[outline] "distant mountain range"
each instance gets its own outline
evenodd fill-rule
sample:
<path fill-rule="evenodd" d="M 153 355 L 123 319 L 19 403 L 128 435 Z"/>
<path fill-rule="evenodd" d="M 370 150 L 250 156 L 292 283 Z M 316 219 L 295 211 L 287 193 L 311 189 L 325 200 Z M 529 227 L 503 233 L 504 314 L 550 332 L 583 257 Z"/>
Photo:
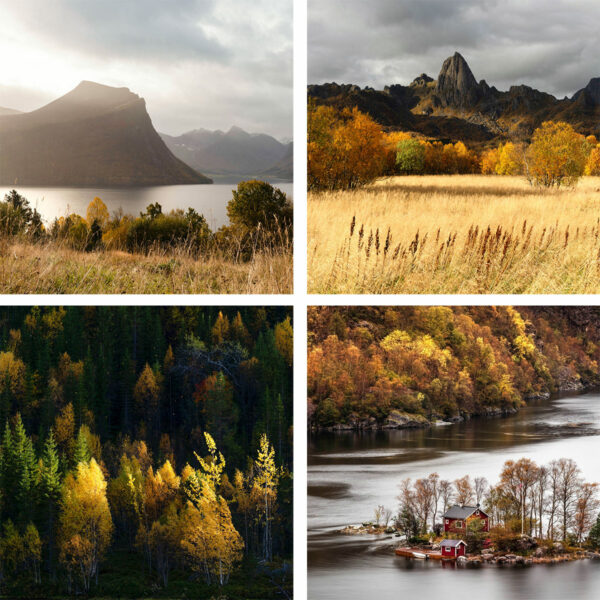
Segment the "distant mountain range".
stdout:
<path fill-rule="evenodd" d="M 252 177 L 272 179 L 293 180 L 293 144 L 281 142 L 266 134 L 252 134 L 234 126 L 226 132 L 198 129 L 183 134 L 177 137 L 161 134 L 164 141 L 173 154 L 194 168 L 209 175 L 216 180 L 231 180 L 246 179 Z"/>
<path fill-rule="evenodd" d="M 196 171 L 172 154 L 154 128 L 147 112 L 144 100 L 126 88 L 116 88 L 85 81 L 70 92 L 38 110 L 26 113 L 3 110 L 0 114 L 0 185 L 48 186 L 142 186 L 211 183 L 209 178 Z"/>
<path fill-rule="evenodd" d="M 529 139 L 534 129 L 547 120 L 566 121 L 581 133 L 600 135 L 600 77 L 594 78 L 570 98 L 558 99 L 552 95 L 525 85 L 517 85 L 504 92 L 489 86 L 483 79 L 478 83 L 465 59 L 458 52 L 444 61 L 437 81 L 423 73 L 407 86 L 395 84 L 387 86 L 382 90 L 348 84 L 328 83 L 308 86 L 308 95 L 315 103 L 334 106 L 338 108 L 358 107 L 387 129 L 413 131 L 429 137 L 447 141 L 462 140 L 477 145 L 487 145 L 499 139 Z"/>

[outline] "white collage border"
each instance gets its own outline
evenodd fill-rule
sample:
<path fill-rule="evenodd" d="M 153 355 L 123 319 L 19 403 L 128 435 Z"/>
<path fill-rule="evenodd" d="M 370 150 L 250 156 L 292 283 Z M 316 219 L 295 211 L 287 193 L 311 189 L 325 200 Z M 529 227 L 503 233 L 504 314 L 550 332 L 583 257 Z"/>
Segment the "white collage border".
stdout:
<path fill-rule="evenodd" d="M 294 597 L 301 600 L 308 597 L 307 547 L 307 435 L 306 402 L 307 306 L 334 305 L 344 306 L 353 305 L 547 305 L 567 306 L 572 305 L 600 305 L 600 296 L 596 295 L 313 295 L 307 294 L 307 268 L 306 139 L 307 41 L 307 0 L 292 0 L 294 4 L 293 42 L 294 124 L 294 291 L 293 295 L 84 295 L 4 295 L 0 297 L 0 306 L 56 305 L 119 305 L 160 306 L 176 305 L 219 306 L 263 306 L 274 305 L 293 306 L 294 312 L 294 559 Z"/>

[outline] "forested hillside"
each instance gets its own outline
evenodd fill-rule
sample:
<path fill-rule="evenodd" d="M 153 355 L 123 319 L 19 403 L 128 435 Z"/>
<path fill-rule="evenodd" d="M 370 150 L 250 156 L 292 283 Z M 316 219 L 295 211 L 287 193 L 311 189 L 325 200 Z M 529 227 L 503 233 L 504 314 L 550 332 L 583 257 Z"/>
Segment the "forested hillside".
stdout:
<path fill-rule="evenodd" d="M 221 595 L 217 588 L 226 585 L 228 597 L 283 597 L 291 590 L 291 575 L 282 560 L 292 558 L 292 311 L 286 308 L 122 307 L 0 308 L 0 417 L 4 431 L 0 447 L 0 586 L 8 595 L 87 593 L 137 596 L 164 593 L 171 597 Z"/>
<path fill-rule="evenodd" d="M 308 400 L 309 422 L 312 427 L 363 428 L 422 426 L 437 420 L 458 420 L 475 415 L 500 414 L 515 411 L 530 399 L 561 391 L 585 389 L 599 384 L 598 363 L 600 359 L 600 310 L 593 307 L 311 307 L 308 312 L 309 345 L 308 356 Z"/>

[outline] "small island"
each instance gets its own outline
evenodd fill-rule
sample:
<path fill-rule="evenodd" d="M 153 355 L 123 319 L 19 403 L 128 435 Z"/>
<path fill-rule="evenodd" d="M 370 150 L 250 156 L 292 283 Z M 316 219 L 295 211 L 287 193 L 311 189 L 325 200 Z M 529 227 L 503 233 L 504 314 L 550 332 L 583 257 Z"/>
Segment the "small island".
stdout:
<path fill-rule="evenodd" d="M 583 559 L 600 559 L 600 500 L 598 494 L 599 484 L 586 482 L 576 462 L 571 459 L 561 458 L 540 466 L 526 457 L 515 460 L 506 460 L 497 483 L 492 485 L 483 477 L 464 476 L 453 481 L 442 480 L 436 472 L 413 482 L 408 478 L 401 481 L 398 513 L 394 516 L 392 510 L 380 504 L 374 511 L 374 520 L 344 527 L 339 533 L 346 535 L 392 535 L 401 541 L 393 550 L 395 555 L 410 560 L 434 560 L 445 566 L 519 565 L 550 564 Z"/>

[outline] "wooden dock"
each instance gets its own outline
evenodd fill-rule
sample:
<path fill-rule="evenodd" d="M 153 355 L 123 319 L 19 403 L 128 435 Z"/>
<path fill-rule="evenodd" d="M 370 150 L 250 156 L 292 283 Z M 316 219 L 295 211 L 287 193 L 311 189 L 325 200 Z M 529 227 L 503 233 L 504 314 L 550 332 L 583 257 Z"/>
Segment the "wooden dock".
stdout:
<path fill-rule="evenodd" d="M 395 550 L 396 555 L 414 559 L 427 560 L 434 560 L 455 561 L 455 557 L 443 557 L 440 551 L 426 550 L 420 548 L 410 547 L 402 547 Z"/>

